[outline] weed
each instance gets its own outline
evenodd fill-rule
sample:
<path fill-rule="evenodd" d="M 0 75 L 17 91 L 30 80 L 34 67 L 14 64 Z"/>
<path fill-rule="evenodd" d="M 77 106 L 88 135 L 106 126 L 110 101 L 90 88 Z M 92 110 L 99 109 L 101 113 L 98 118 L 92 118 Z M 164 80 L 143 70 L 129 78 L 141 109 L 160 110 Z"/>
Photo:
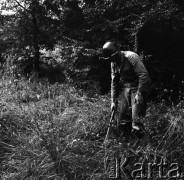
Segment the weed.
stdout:
<path fill-rule="evenodd" d="M 127 143 L 118 141 L 119 140 L 110 138 L 108 146 L 104 147 L 103 143 L 110 116 L 110 98 L 107 96 L 88 97 L 71 86 L 63 85 L 57 83 L 52 85 L 44 79 L 40 82 L 34 82 L 23 79 L 12 80 L 4 78 L 1 84 L 0 92 L 1 96 L 0 101 L 0 105 L 1 109 L 0 114 L 0 165 L 1 178 L 7 180 L 26 179 L 51 180 L 64 179 L 62 180 L 87 179 L 91 179 L 95 180 L 108 179 L 109 175 L 110 161 L 113 157 L 121 158 L 122 162 L 129 158 L 127 168 L 130 172 L 134 168 L 134 164 L 138 162 L 153 163 L 162 159 L 166 159 L 168 163 L 176 162 L 183 167 L 182 152 L 184 146 L 183 139 L 183 101 L 176 105 L 169 105 L 163 101 L 159 103 L 149 102 L 147 114 L 143 121 L 147 131 L 151 138 L 147 143 L 138 142 L 134 140 Z M 121 177 L 125 179 L 128 178 L 122 174 Z"/>

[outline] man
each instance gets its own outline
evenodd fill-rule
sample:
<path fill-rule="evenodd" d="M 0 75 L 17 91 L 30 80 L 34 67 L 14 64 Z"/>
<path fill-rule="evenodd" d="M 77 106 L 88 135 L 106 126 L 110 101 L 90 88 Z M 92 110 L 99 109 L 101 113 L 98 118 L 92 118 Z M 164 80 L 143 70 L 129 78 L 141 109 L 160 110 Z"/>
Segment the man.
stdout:
<path fill-rule="evenodd" d="M 111 42 L 106 42 L 103 47 L 103 52 L 105 59 L 111 62 L 111 109 L 112 111 L 117 109 L 117 103 L 119 98 L 120 115 L 118 120 L 119 124 L 125 125 L 131 121 L 132 130 L 141 131 L 142 123 L 139 121 L 140 117 L 144 117 L 146 113 L 146 94 L 149 86 L 151 82 L 149 75 L 143 63 L 140 58 L 136 53 L 129 51 L 119 51 L 118 47 L 115 43 Z M 131 107 L 131 119 L 128 118 L 128 112 Z"/>

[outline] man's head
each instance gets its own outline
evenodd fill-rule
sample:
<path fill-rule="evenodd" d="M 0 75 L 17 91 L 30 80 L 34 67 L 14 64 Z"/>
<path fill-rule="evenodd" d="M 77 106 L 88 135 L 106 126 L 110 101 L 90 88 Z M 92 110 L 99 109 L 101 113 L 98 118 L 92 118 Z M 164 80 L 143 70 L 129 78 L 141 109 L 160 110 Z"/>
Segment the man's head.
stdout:
<path fill-rule="evenodd" d="M 103 48 L 103 54 L 105 58 L 106 59 L 110 61 L 113 61 L 118 54 L 118 46 L 113 42 L 106 42 L 103 46 L 102 50 Z"/>

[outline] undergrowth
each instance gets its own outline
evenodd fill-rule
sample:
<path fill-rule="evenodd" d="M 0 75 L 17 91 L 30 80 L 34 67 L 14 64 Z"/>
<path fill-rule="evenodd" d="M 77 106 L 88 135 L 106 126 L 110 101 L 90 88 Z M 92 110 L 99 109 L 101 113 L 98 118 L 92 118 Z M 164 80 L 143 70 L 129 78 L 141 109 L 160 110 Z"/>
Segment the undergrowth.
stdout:
<path fill-rule="evenodd" d="M 87 179 L 95 180 L 108 179 L 112 170 L 111 166 L 113 159 L 119 158 L 121 162 L 128 161 L 127 171 L 132 172 L 135 168 L 134 164 L 140 162 L 144 164 L 159 162 L 163 159 L 170 165 L 176 161 L 181 168 L 183 167 L 183 151 L 184 145 L 183 137 L 184 115 L 184 105 L 182 101 L 175 105 L 169 105 L 162 101 L 159 103 L 150 102 L 148 105 L 147 115 L 143 120 L 149 138 L 144 142 L 137 143 L 136 139 L 126 143 L 119 141 L 115 138 L 110 138 L 107 147 L 103 144 L 110 117 L 110 98 L 107 96 L 97 96 L 91 99 L 81 92 L 79 92 L 73 87 L 57 83 L 52 85 L 45 80 L 37 82 L 33 82 L 23 79 L 3 79 L 0 84 L 0 155 L 0 178 L 4 180 L 18 180 L 22 179 L 29 180 L 83 180 Z M 120 176 L 123 179 L 129 179 L 128 175 L 121 171 Z M 155 170 L 153 179 L 159 179 L 159 175 Z M 135 175 L 140 177 L 140 174 Z"/>

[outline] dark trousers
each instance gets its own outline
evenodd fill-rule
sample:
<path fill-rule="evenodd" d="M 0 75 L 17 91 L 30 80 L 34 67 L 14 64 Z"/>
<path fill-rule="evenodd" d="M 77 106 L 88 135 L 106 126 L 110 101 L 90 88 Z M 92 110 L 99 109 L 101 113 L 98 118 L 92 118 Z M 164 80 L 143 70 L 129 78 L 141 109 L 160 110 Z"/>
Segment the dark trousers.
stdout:
<path fill-rule="evenodd" d="M 129 122 L 137 124 L 140 124 L 140 118 L 145 116 L 146 114 L 146 106 L 147 108 L 146 96 L 147 95 L 143 94 L 143 103 L 139 104 L 135 102 L 135 96 L 137 92 L 137 89 L 125 88 L 124 88 L 120 95 L 119 100 L 119 112 L 118 125 L 121 124 Z"/>

